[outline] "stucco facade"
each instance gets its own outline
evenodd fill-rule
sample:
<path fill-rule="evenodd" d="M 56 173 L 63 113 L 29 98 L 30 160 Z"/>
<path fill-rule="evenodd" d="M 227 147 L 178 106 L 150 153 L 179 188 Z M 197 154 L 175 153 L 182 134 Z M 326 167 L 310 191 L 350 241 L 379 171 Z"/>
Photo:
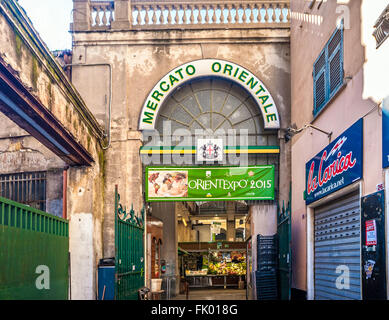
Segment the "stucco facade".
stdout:
<path fill-rule="evenodd" d="M 73 46 L 72 81 L 98 120 L 109 132 L 110 147 L 104 152 L 105 208 L 103 233 L 104 239 L 104 257 L 112 256 L 114 252 L 114 243 L 113 196 L 114 185 L 118 183 L 123 202 L 134 205 L 135 212 L 144 206 L 142 185 L 144 176 L 139 150 L 143 144 L 142 133 L 139 129 L 139 120 L 147 97 L 159 80 L 177 67 L 195 60 L 208 59 L 218 59 L 231 62 L 244 67 L 257 77 L 266 87 L 275 101 L 280 119 L 280 126 L 275 144 L 280 146 L 280 153 L 275 158 L 279 164 L 276 201 L 289 201 L 290 176 L 290 144 L 284 144 L 284 131 L 290 124 L 290 64 L 289 23 L 256 24 L 252 26 L 239 25 L 231 23 L 223 27 L 212 25 L 191 24 L 187 26 L 156 25 L 152 26 L 133 25 L 127 10 L 131 7 L 136 10 L 136 4 L 125 1 L 115 1 L 115 21 L 106 20 L 99 26 L 90 24 L 96 19 L 86 20 L 82 12 L 88 16 L 92 11 L 90 1 L 73 1 L 80 14 L 75 14 L 72 26 Z M 268 225 L 267 234 L 276 234 L 277 210 L 275 201 L 270 211 L 262 212 L 260 203 L 252 205 L 255 224 L 263 226 L 253 229 L 259 232 Z M 157 216 L 164 221 L 164 239 L 162 249 L 162 256 L 170 250 L 172 255 L 177 256 L 175 246 L 166 239 L 167 235 L 177 233 L 176 216 Z M 175 265 L 178 259 L 174 258 L 169 264 Z M 179 275 L 176 267 L 173 274 Z"/>
<path fill-rule="evenodd" d="M 316 3 L 310 10 L 308 1 L 291 1 L 292 20 L 291 27 L 291 63 L 292 103 L 291 124 L 296 130 L 311 124 L 325 132 L 308 127 L 293 136 L 291 141 L 292 151 L 292 287 L 307 293 L 309 299 L 313 299 L 313 215 L 315 204 L 307 206 L 303 196 L 306 189 L 306 163 L 360 118 L 363 118 L 363 141 L 357 142 L 363 145 L 363 178 L 357 182 L 361 197 L 377 192 L 377 185 L 384 183 L 385 179 L 382 167 L 382 101 L 389 89 L 382 86 L 383 72 L 386 62 L 378 57 L 388 54 L 388 42 L 376 50 L 373 34 L 375 22 L 386 5 L 385 1 L 378 1 L 372 6 L 365 1 L 349 1 L 345 4 L 335 1 L 326 1 L 320 5 Z M 344 23 L 343 50 L 344 58 L 343 63 L 344 75 L 343 84 L 336 94 L 317 115 L 313 115 L 314 90 L 313 65 L 342 18 Z M 381 70 L 375 69 L 373 78 L 370 66 L 380 64 Z M 381 88 L 381 92 L 373 88 Z M 332 133 L 329 138 L 326 133 Z"/>

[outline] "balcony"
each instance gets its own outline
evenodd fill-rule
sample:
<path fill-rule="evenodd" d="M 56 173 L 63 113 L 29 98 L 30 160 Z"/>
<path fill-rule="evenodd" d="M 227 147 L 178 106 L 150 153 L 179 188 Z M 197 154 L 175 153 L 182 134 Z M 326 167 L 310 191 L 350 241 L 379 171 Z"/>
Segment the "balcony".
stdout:
<path fill-rule="evenodd" d="M 73 0 L 74 4 L 72 31 L 78 32 L 89 31 L 95 31 L 154 30 L 165 30 L 174 29 L 179 30 L 202 29 L 232 29 L 255 28 L 290 28 L 290 9 L 289 0 L 267 1 L 218 1 L 206 0 L 200 1 L 196 0 L 178 1 L 174 0 L 166 1 L 123 0 L 107 1 Z"/>

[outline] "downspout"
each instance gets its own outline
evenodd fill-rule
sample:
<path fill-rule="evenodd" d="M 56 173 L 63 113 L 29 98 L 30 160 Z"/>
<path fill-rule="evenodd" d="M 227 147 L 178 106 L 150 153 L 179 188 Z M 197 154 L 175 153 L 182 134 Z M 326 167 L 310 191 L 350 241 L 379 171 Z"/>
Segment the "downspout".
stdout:
<path fill-rule="evenodd" d="M 111 120 L 112 100 L 112 90 L 113 92 L 112 85 L 112 68 L 111 64 L 107 63 L 98 63 L 88 64 L 84 63 L 76 64 L 78 63 L 73 63 L 71 64 L 66 64 L 62 67 L 65 68 L 69 66 L 108 66 L 110 75 L 109 94 L 109 115 L 108 134 L 104 134 L 105 137 L 108 137 L 108 142 L 107 146 L 102 146 L 102 150 L 106 150 L 110 147 L 111 141 Z"/>

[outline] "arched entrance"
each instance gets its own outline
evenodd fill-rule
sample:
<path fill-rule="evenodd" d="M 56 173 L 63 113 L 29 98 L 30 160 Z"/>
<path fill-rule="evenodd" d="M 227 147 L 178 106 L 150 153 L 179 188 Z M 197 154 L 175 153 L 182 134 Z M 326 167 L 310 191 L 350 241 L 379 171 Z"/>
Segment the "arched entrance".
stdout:
<path fill-rule="evenodd" d="M 160 275 L 166 278 L 165 288 L 178 293 L 180 280 L 184 277 L 190 280 L 191 287 L 218 288 L 225 290 L 242 288 L 242 278 L 247 282 L 253 282 L 252 276 L 245 278 L 247 265 L 241 262 L 247 260 L 247 245 L 245 241 L 251 235 L 246 230 L 247 217 L 260 213 L 267 222 L 256 227 L 255 231 L 270 234 L 276 234 L 276 207 L 273 200 L 278 191 L 279 151 L 278 135 L 279 117 L 274 101 L 264 85 L 250 72 L 235 64 L 219 60 L 204 59 L 189 63 L 173 70 L 156 84 L 146 100 L 139 122 L 139 128 L 144 132 L 144 145 L 140 151 L 144 167 L 145 176 L 150 166 L 168 167 L 177 170 L 183 165 L 201 168 L 206 164 L 210 169 L 219 167 L 242 166 L 241 160 L 245 159 L 244 165 L 253 168 L 268 166 L 274 168 L 274 176 L 272 180 L 273 194 L 268 200 L 247 196 L 243 198 L 220 198 L 210 202 L 205 198 L 197 198 L 191 202 L 186 199 L 151 199 L 149 192 L 149 181 L 158 179 L 153 195 L 163 188 L 166 180 L 173 180 L 166 188 L 174 188 L 174 173 L 151 177 L 147 174 L 144 187 L 152 216 L 161 219 L 164 224 L 164 244 L 161 249 L 161 259 L 166 265 L 166 271 Z M 223 159 L 210 162 L 197 159 L 198 141 L 201 137 L 214 141 L 221 140 Z M 223 274 L 222 266 L 227 266 L 232 275 L 227 277 Z M 187 253 L 187 259 L 178 257 L 178 251 Z M 177 162 L 182 156 L 186 156 L 185 162 Z M 241 291 L 243 300 L 246 296 L 246 291 Z M 236 291 L 230 296 L 236 298 Z"/>
<path fill-rule="evenodd" d="M 206 77 L 220 77 L 236 84 L 246 90 L 256 103 L 263 116 L 264 128 L 269 129 L 278 129 L 280 126 L 279 114 L 275 102 L 266 87 L 253 73 L 241 66 L 228 61 L 212 59 L 202 59 L 189 62 L 174 69 L 163 77 L 154 87 L 150 92 L 145 102 L 140 115 L 139 124 L 139 130 L 151 130 L 155 129 L 155 125 L 161 108 L 165 101 L 177 88 L 181 87 L 187 82 L 197 78 Z"/>

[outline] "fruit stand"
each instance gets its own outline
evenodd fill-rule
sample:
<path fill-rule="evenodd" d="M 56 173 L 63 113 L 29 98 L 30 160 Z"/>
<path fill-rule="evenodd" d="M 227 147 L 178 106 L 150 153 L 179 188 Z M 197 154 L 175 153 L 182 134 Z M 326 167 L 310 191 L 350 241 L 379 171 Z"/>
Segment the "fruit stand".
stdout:
<path fill-rule="evenodd" d="M 246 277 L 246 251 L 240 248 L 235 249 L 233 245 L 229 245 L 228 248 L 211 248 L 196 250 L 184 249 L 189 253 L 183 257 L 181 268 L 182 274 L 189 283 L 189 288 L 223 287 L 223 288 L 234 287 L 244 288 Z"/>

